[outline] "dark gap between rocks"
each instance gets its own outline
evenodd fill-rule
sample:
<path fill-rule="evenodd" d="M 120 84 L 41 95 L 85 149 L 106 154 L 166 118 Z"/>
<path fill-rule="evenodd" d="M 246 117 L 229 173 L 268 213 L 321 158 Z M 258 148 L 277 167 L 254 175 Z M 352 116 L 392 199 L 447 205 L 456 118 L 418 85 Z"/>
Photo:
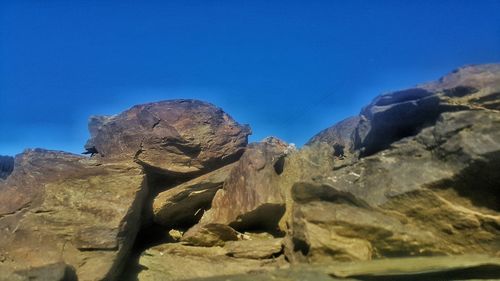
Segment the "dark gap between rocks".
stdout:
<path fill-rule="evenodd" d="M 172 229 L 154 223 L 153 218 L 153 201 L 159 193 L 174 187 L 192 179 L 192 177 L 186 177 L 180 178 L 169 175 L 160 174 L 149 171 L 145 169 L 149 191 L 148 197 L 143 207 L 141 217 L 141 228 L 138 233 L 126 262 L 123 272 L 118 280 L 131 281 L 136 281 L 140 272 L 145 269 L 139 264 L 139 260 L 142 253 L 148 249 L 157 245 L 176 242 L 169 234 L 169 230 Z"/>

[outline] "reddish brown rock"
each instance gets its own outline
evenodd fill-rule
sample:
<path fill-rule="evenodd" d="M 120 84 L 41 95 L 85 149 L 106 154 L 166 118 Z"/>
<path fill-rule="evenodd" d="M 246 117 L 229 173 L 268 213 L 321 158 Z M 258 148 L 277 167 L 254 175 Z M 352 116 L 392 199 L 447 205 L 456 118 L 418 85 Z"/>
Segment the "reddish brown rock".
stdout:
<path fill-rule="evenodd" d="M 220 109 L 211 104 L 195 100 L 172 100 L 134 106 L 130 109 L 116 116 L 95 116 L 90 118 L 89 127 L 91 138 L 85 146 L 88 153 L 97 154 L 101 160 L 126 159 L 134 159 L 151 171 L 168 174 L 198 174 L 215 169 L 238 159 L 247 143 L 247 137 L 251 132 L 248 126 L 243 126 L 234 121 L 231 117 Z"/>
<path fill-rule="evenodd" d="M 263 228 L 271 229 L 276 228 L 276 224 L 283 214 L 284 210 L 284 199 L 279 188 L 276 184 L 279 179 L 282 167 L 280 163 L 285 155 L 287 144 L 276 139 L 271 139 L 262 142 L 250 144 L 234 169 L 231 172 L 222 189 L 217 192 L 212 203 L 212 208 L 205 213 L 201 220 L 200 224 L 213 223 L 227 224 L 238 230 L 242 230 L 250 228 Z"/>
<path fill-rule="evenodd" d="M 140 226 L 141 210 L 148 192 L 145 182 L 145 177 L 140 166 L 132 162 L 98 164 L 95 160 L 63 152 L 36 149 L 26 151 L 16 157 L 15 169 L 6 181 L 0 182 L 0 259 L 3 264 L 17 271 L 63 262 L 75 268 L 79 280 L 115 280 L 132 245 Z"/>
<path fill-rule="evenodd" d="M 213 198 L 216 192 L 220 189 L 234 167 L 236 163 L 231 164 L 201 176 L 162 192 L 154 199 L 153 206 L 154 221 L 158 224 L 168 227 L 175 227 L 195 224 L 201 217 L 205 210 L 209 209 Z"/>

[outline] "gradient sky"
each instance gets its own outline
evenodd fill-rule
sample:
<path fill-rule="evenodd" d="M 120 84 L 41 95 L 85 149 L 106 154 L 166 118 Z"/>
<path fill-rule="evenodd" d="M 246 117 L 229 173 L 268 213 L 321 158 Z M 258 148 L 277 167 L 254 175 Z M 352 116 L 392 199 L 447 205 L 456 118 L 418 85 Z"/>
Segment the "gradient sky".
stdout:
<path fill-rule="evenodd" d="M 270 134 L 301 145 L 317 132 L 348 116 L 357 114 L 362 106 L 380 93 L 403 88 L 437 78 L 459 66 L 500 61 L 500 0 L 399 1 L 240 1 L 236 0 L 218 1 L 170 1 L 40 0 L 34 1 L 0 0 L 0 154 L 17 154 L 27 147 L 40 147 L 80 153 L 88 136 L 86 124 L 90 114 L 116 114 L 135 104 L 175 98 L 195 98 L 211 102 L 221 107 L 239 122 L 250 124 L 254 132 L 251 140 L 259 140 Z"/>

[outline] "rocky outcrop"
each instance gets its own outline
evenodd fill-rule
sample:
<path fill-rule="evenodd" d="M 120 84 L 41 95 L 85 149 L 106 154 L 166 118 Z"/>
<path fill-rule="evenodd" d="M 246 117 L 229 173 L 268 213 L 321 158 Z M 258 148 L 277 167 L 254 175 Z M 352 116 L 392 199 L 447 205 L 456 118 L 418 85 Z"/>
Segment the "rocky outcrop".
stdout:
<path fill-rule="evenodd" d="M 249 281 L 253 280 L 286 281 L 294 281 L 313 280 L 318 281 L 353 280 L 376 280 L 381 281 L 404 280 L 420 281 L 439 280 L 498 280 L 498 272 L 500 269 L 500 259 L 488 256 L 474 255 L 464 255 L 466 256 L 438 257 L 393 258 L 362 262 L 350 263 L 333 263 L 329 265 L 299 265 L 294 267 L 270 271 L 250 273 L 251 274 L 239 274 L 221 277 L 203 278 L 189 279 L 199 281 Z"/>
<path fill-rule="evenodd" d="M 32 267 L 28 269 L 20 270 L 16 271 L 11 268 L 0 265 L 0 281 L 28 281 L 32 280 L 41 281 L 78 281 L 74 268 L 63 263 L 56 263 L 38 267 Z"/>
<path fill-rule="evenodd" d="M 306 146 L 311 146 L 317 143 L 326 143 L 330 145 L 334 150 L 334 156 L 340 159 L 350 156 L 354 151 L 353 134 L 355 130 L 359 124 L 361 119 L 359 116 L 354 116 L 341 121 L 335 125 L 324 130 L 319 133 L 311 138 L 306 144 Z"/>
<path fill-rule="evenodd" d="M 0 183 L 0 259 L 3 265 L 11 267 L 17 271 L 27 270 L 33 267 L 43 267 L 56 263 L 64 262 L 75 268 L 79 280 L 115 280 L 139 230 L 141 208 L 148 193 L 144 175 L 140 166 L 131 162 L 100 164 L 94 160 L 67 153 L 37 149 L 26 151 L 16 157 L 16 168 L 6 181 Z"/>
<path fill-rule="evenodd" d="M 498 73 L 500 73 L 500 66 L 496 64 L 490 65 L 472 66 L 459 69 L 435 82 L 424 84 L 419 87 L 382 95 L 374 99 L 372 103 L 362 110 L 360 116 L 360 122 L 355 131 L 354 138 L 355 149 L 360 151 L 362 155 L 367 156 L 387 148 L 394 142 L 405 137 L 413 136 L 426 127 L 433 125 L 441 113 L 471 109 L 498 109 L 497 101 L 500 96 L 500 80 Z"/>
<path fill-rule="evenodd" d="M 212 247 L 203 247 L 187 246 L 179 244 L 163 244 L 148 249 L 140 258 L 139 263 L 147 269 L 140 272 L 138 278 L 140 280 L 183 280 L 195 278 L 205 278 L 224 275 L 252 273 L 259 272 L 267 272 L 288 267 L 288 265 L 283 258 L 266 258 L 258 259 L 233 256 L 235 249 L 234 245 L 229 249 L 220 246 Z"/>
<path fill-rule="evenodd" d="M 285 209 L 285 202 L 277 185 L 282 169 L 282 160 L 285 156 L 288 145 L 274 137 L 259 143 L 250 144 L 241 158 L 233 169 L 224 183 L 223 188 L 218 191 L 213 199 L 211 209 L 206 212 L 201 219 L 200 223 L 185 233 L 184 238 L 188 240 L 190 236 L 196 236 L 198 231 L 202 230 L 204 225 L 211 224 L 221 224 L 228 225 L 238 230 L 259 229 L 265 229 L 276 232 L 278 223 Z"/>
<path fill-rule="evenodd" d="M 0 156 L 0 180 L 5 179 L 11 174 L 14 168 L 14 158 L 9 156 Z"/>
<path fill-rule="evenodd" d="M 179 185 L 160 193 L 154 200 L 153 206 L 154 220 L 157 223 L 166 227 L 176 228 L 188 225 L 192 225 L 199 221 L 205 210 L 209 209 L 213 198 L 218 190 L 222 188 L 223 184 L 236 164 L 230 164 L 219 169 Z"/>
<path fill-rule="evenodd" d="M 213 170 L 238 159 L 247 143 L 247 138 L 250 133 L 249 127 L 240 125 L 220 109 L 208 103 L 195 100 L 172 100 L 134 106 L 128 110 L 116 116 L 94 116 L 90 118 L 89 127 L 91 138 L 85 146 L 87 153 L 97 154 L 101 160 L 113 161 L 117 159 L 134 159 L 152 172 L 174 175 L 194 175 Z"/>
<path fill-rule="evenodd" d="M 499 279 L 500 235 L 500 64 L 463 67 L 437 81 L 377 97 L 355 117 L 349 118 L 317 134 L 300 151 L 274 137 L 247 146 L 248 128 L 237 123 L 221 110 L 207 103 L 190 100 L 167 101 L 136 106 L 116 116 L 90 118 L 91 137 L 86 146 L 90 158 L 54 151 L 28 150 L 16 157 L 14 171 L 0 183 L 0 275 L 12 280 L 40 279 L 77 280 L 433 280 Z M 125 275 L 118 276 L 140 227 L 141 234 L 134 248 L 135 266 L 129 259 Z"/>
<path fill-rule="evenodd" d="M 498 184 L 500 178 L 497 172 L 500 167 L 500 112 L 476 101 L 493 99 L 500 88 L 500 70 L 498 66 L 488 65 L 461 69 L 435 83 L 427 84 L 419 88 L 387 94 L 377 98 L 361 112 L 360 119 L 352 137 L 361 158 L 345 165 L 334 164 L 333 169 L 320 176 L 308 178 L 303 175 L 301 181 L 293 183 L 291 194 L 293 201 L 292 213 L 288 220 L 290 224 L 288 250 L 290 260 L 297 262 L 327 263 L 332 261 L 367 260 L 385 257 L 433 255 L 458 255 L 476 253 L 498 255 L 500 242 L 500 202 Z M 317 169 L 314 165 L 301 167 L 305 175 Z M 332 155 L 332 162 L 341 161 Z"/>

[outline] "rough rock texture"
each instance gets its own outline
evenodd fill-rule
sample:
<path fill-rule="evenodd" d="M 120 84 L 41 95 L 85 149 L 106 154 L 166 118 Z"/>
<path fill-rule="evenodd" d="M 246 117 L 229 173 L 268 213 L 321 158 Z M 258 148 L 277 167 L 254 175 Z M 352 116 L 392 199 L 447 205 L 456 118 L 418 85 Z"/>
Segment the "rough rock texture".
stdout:
<path fill-rule="evenodd" d="M 353 138 L 353 134 L 359 123 L 361 118 L 358 116 L 354 116 L 341 121 L 335 125 L 324 130 L 319 133 L 311 138 L 306 144 L 308 146 L 321 142 L 329 144 L 334 150 L 334 156 L 342 159 L 349 155 L 353 152 L 354 148 Z"/>
<path fill-rule="evenodd" d="M 0 265 L 0 281 L 78 281 L 77 277 L 73 267 L 67 265 L 63 263 L 56 263 L 38 267 L 32 267 L 27 269 L 16 271 L 10 268 Z"/>
<path fill-rule="evenodd" d="M 14 167 L 14 158 L 10 156 L 0 156 L 0 180 L 7 178 L 12 172 Z"/>
<path fill-rule="evenodd" d="M 90 118 L 89 127 L 91 138 L 85 146 L 88 153 L 98 153 L 104 160 L 117 159 L 134 159 L 139 163 L 153 171 L 168 174 L 198 174 L 212 170 L 235 161 L 242 153 L 247 143 L 247 137 L 250 133 L 249 127 L 240 125 L 220 109 L 208 103 L 194 100 L 171 100 L 134 106 L 130 109 L 116 116 L 95 116 Z"/>
<path fill-rule="evenodd" d="M 471 109 L 499 109 L 498 102 L 500 95 L 500 65 L 496 64 L 473 66 L 461 68 L 435 82 L 424 84 L 419 87 L 382 95 L 374 99 L 372 103 L 362 110 L 360 116 L 360 122 L 355 131 L 354 135 L 355 149 L 359 149 L 362 155 L 370 155 L 387 148 L 393 142 L 402 138 L 415 135 L 422 129 L 432 125 L 443 112 Z"/>
<path fill-rule="evenodd" d="M 184 280 L 194 278 L 202 278 L 254 272 L 262 272 L 274 270 L 287 267 L 287 263 L 282 258 L 272 259 L 260 259 L 238 258 L 228 256 L 228 250 L 221 247 L 200 247 L 186 246 L 178 244 L 163 244 L 149 249 L 142 255 L 139 262 L 145 269 L 139 273 L 138 279 L 147 281 L 162 280 Z"/>
<path fill-rule="evenodd" d="M 274 137 L 259 143 L 253 143 L 248 146 L 245 152 L 224 183 L 223 189 L 218 190 L 212 202 L 211 210 L 206 211 L 199 223 L 183 235 L 187 238 L 196 234 L 203 225 L 215 223 L 229 225 L 237 230 L 256 229 L 267 229 L 273 231 L 277 229 L 277 224 L 285 209 L 285 203 L 281 193 L 276 184 L 282 171 L 282 160 L 285 155 L 288 145 Z"/>
<path fill-rule="evenodd" d="M 64 262 L 74 267 L 80 280 L 113 280 L 120 271 L 120 267 L 132 245 L 140 225 L 140 211 L 147 194 L 145 178 L 139 165 L 131 162 L 125 163 L 99 164 L 90 159 L 66 153 L 36 149 L 26 151 L 16 157 L 15 169 L 6 181 L 0 182 L 0 259 L 2 263 L 18 271 L 34 267 L 42 267 L 55 263 Z"/>
<path fill-rule="evenodd" d="M 221 277 L 199 278 L 189 279 L 193 281 L 250 281 L 254 280 L 285 281 L 328 281 L 341 280 L 345 281 L 354 280 L 368 280 L 391 281 L 395 280 L 422 281 L 455 280 L 497 280 L 500 276 L 500 262 L 499 258 L 493 258 L 489 256 L 473 255 L 463 255 L 465 256 L 437 257 L 393 258 L 370 261 L 349 263 L 334 263 L 327 265 L 299 265 L 288 268 L 262 272 L 252 272 L 244 274 L 240 274 Z"/>
<path fill-rule="evenodd" d="M 235 164 L 230 164 L 219 169 L 179 185 L 160 193 L 154 200 L 153 206 L 154 220 L 157 223 L 166 227 L 175 227 L 195 224 L 201 217 L 206 209 L 209 209 L 213 198 L 216 192 L 222 187 L 224 182 L 229 175 Z"/>
<path fill-rule="evenodd" d="M 228 241 L 235 241 L 239 239 L 239 233 L 229 226 L 224 224 L 214 223 L 209 223 L 207 224 L 201 224 L 196 226 L 195 231 L 191 231 L 190 233 L 184 234 L 181 240 L 186 244 L 198 246 L 203 246 L 207 247 L 216 246 L 222 246 Z"/>
<path fill-rule="evenodd" d="M 299 180 L 292 183 L 291 196 L 293 200 L 291 215 L 286 216 L 289 229 L 287 252 L 288 258 L 294 262 L 328 263 L 334 261 L 369 260 L 374 258 L 431 255 L 453 255 L 479 253 L 494 256 L 500 254 L 500 173 L 500 112 L 493 108 L 493 100 L 500 87 L 500 68 L 496 64 L 461 69 L 435 83 L 426 84 L 420 88 L 388 94 L 377 98 L 362 111 L 360 124 L 356 127 L 353 137 L 362 158 L 342 165 L 333 164 L 331 170 L 308 178 L 307 174 L 317 171 L 317 165 L 294 165 L 287 159 L 283 174 L 299 174 Z M 342 161 L 330 154 L 333 163 Z M 488 107 L 478 102 L 488 100 Z"/>

